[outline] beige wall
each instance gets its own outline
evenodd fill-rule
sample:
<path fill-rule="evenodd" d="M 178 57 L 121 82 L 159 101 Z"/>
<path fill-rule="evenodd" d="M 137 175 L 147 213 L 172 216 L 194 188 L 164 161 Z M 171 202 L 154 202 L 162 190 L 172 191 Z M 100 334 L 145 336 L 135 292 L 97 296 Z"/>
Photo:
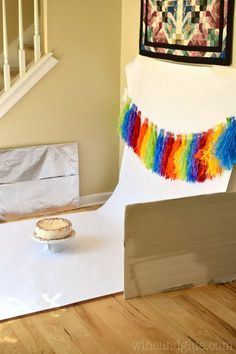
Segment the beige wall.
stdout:
<path fill-rule="evenodd" d="M 59 60 L 59 64 L 40 82 L 4 117 L 0 121 L 0 148 L 8 148 L 41 144 L 69 142 L 78 142 L 80 151 L 81 195 L 111 191 L 116 185 L 118 174 L 118 148 L 119 142 L 116 131 L 117 118 L 119 110 L 120 76 L 120 30 L 121 6 L 120 1 L 101 0 L 97 2 L 72 0 L 68 2 L 63 0 L 49 0 L 48 5 L 49 33 L 49 48 Z"/>
<path fill-rule="evenodd" d="M 125 66 L 138 54 L 139 50 L 139 38 L 140 16 L 140 0 L 122 0 L 122 17 L 121 40 L 121 96 L 123 95 L 124 89 L 126 86 L 125 70 Z M 233 62 L 233 67 L 236 67 L 236 10 L 235 8 L 234 39 Z M 229 191 L 236 191 L 236 168 L 230 180 Z M 121 141 L 120 148 L 120 160 L 123 150 L 123 144 Z"/>
<path fill-rule="evenodd" d="M 124 67 L 138 52 L 140 5 L 140 0 L 122 0 L 122 17 L 121 15 L 121 1 L 100 0 L 98 7 L 88 1 L 70 0 L 69 4 L 63 0 L 49 0 L 48 5 L 49 29 L 49 48 L 59 60 L 59 64 L 8 113 L 0 122 L 0 148 L 9 148 L 21 146 L 75 141 L 79 143 L 80 153 L 81 195 L 104 192 L 112 190 L 117 182 L 118 170 L 119 143 L 116 132 L 117 119 L 119 108 L 119 98 L 125 86 Z M 231 185 L 236 187 L 236 176 L 235 181 L 231 181 Z M 234 66 L 236 66 L 236 57 L 234 56 Z M 122 18 L 122 27 L 119 21 Z M 121 90 L 119 85 L 121 79 Z"/>
<path fill-rule="evenodd" d="M 141 0 L 122 0 L 122 16 L 121 39 L 121 96 L 122 96 L 126 83 L 125 75 L 124 70 L 126 65 L 138 54 L 139 48 L 139 37 L 140 15 L 140 4 Z"/>

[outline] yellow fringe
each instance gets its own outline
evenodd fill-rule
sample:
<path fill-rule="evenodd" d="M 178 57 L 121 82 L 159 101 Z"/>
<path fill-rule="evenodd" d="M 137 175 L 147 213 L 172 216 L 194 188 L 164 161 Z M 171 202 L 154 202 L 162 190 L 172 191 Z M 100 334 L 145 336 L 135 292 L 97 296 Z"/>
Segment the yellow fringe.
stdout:
<path fill-rule="evenodd" d="M 143 160 L 143 162 L 145 157 L 147 144 L 151 134 L 152 133 L 153 123 L 150 123 L 148 126 L 148 128 L 143 140 L 141 148 L 140 155 L 141 160 Z"/>
<path fill-rule="evenodd" d="M 217 175 L 222 173 L 222 169 L 219 162 L 214 155 L 214 152 L 215 144 L 222 133 L 225 127 L 224 123 L 221 124 L 217 125 L 214 131 L 212 131 L 211 135 L 210 133 L 207 139 L 206 145 L 203 149 L 198 152 L 197 157 L 204 163 L 207 168 L 206 174 L 208 179 L 211 179 Z"/>
<path fill-rule="evenodd" d="M 182 137 L 182 142 L 180 147 L 176 152 L 174 156 L 175 173 L 178 179 L 182 179 L 182 175 L 183 167 L 182 169 L 183 162 L 183 158 L 185 155 L 185 151 L 187 143 L 187 137 L 188 136 L 184 135 Z"/>
<path fill-rule="evenodd" d="M 214 152 L 215 144 L 222 133 L 225 127 L 225 124 L 222 123 L 222 124 L 217 125 L 215 130 L 212 136 L 211 137 L 211 146 L 208 146 L 208 153 L 207 157 L 208 161 L 208 165 L 207 172 L 206 172 L 208 177 L 211 178 L 215 177 L 217 175 L 222 173 L 222 169 L 219 162 L 214 155 Z"/>

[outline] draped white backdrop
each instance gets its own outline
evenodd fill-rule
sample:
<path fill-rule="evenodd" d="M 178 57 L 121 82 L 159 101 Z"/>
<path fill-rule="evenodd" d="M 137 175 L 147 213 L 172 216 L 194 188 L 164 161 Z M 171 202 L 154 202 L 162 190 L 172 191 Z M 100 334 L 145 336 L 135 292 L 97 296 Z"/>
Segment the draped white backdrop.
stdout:
<path fill-rule="evenodd" d="M 0 261 L 0 320 L 65 305 L 118 292 L 123 291 L 123 257 L 124 215 L 125 205 L 153 201 L 226 191 L 231 172 L 225 172 L 222 176 L 201 184 L 190 184 L 180 181 L 168 181 L 148 171 L 129 148 L 125 148 L 120 175 L 119 182 L 112 196 L 104 206 L 97 211 L 65 215 L 71 221 L 78 236 L 62 253 L 53 254 L 44 252 L 42 245 L 36 243 L 31 239 L 36 219 L 10 223 L 0 225 L 1 254 Z M 234 115 L 236 111 L 236 70 L 230 68 L 226 69 L 211 67 L 187 66 L 146 58 L 138 57 L 126 68 L 129 95 L 148 118 L 159 126 L 177 132 L 201 131 L 223 121 L 227 115 Z"/>

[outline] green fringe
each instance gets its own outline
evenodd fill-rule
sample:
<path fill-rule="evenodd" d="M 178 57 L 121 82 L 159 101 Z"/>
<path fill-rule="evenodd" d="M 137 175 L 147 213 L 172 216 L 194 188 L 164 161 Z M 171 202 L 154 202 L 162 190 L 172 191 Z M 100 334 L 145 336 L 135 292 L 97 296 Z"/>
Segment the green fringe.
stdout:
<path fill-rule="evenodd" d="M 181 175 L 181 179 L 186 181 L 187 179 L 187 172 L 188 160 L 191 149 L 191 145 L 193 138 L 193 134 L 189 134 L 187 138 L 187 142 L 186 147 L 182 156 L 182 162 Z"/>
<path fill-rule="evenodd" d="M 153 169 L 155 154 L 155 150 L 157 138 L 157 132 L 155 126 L 153 125 L 151 133 L 148 141 L 146 147 L 146 149 L 144 157 L 144 163 L 146 167 L 146 168 L 151 170 Z"/>
<path fill-rule="evenodd" d="M 122 128 L 123 122 L 127 112 L 129 111 L 132 100 L 129 97 L 127 101 L 124 105 L 121 111 L 120 117 L 119 118 L 118 129 L 118 133 L 121 137 L 122 135 Z"/>

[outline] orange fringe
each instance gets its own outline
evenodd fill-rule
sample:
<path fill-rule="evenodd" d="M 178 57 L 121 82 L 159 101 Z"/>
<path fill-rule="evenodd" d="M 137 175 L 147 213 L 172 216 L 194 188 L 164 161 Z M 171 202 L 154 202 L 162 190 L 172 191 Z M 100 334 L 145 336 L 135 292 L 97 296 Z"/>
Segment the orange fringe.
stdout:
<path fill-rule="evenodd" d="M 140 132 L 135 150 L 134 150 L 137 155 L 140 156 L 141 152 L 141 149 L 144 138 L 148 129 L 148 119 L 146 118 L 141 127 Z"/>
<path fill-rule="evenodd" d="M 176 153 L 179 149 L 182 143 L 182 139 L 181 135 L 178 135 L 176 139 L 169 157 L 165 173 L 166 178 L 168 178 L 174 180 L 177 178 L 177 174 L 174 157 Z"/>

